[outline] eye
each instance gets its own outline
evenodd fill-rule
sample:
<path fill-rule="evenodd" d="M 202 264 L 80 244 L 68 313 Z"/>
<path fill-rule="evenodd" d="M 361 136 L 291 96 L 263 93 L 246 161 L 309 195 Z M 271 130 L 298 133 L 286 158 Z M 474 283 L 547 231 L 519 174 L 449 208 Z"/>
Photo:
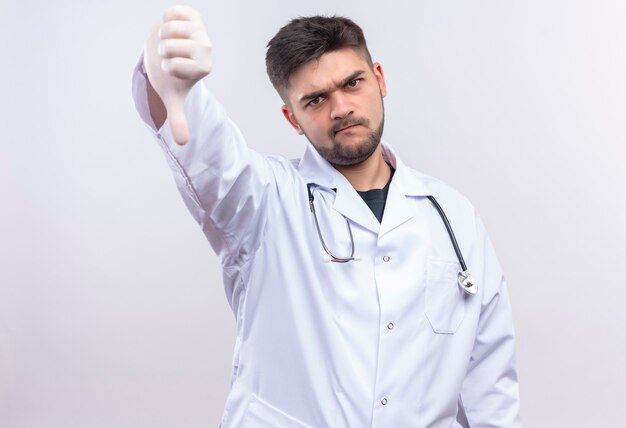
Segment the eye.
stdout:
<path fill-rule="evenodd" d="M 350 88 L 354 88 L 354 87 L 358 86 L 358 85 L 362 79 L 358 78 L 350 81 L 346 84 L 346 87 Z"/>
<path fill-rule="evenodd" d="M 318 96 L 310 100 L 307 104 L 307 106 L 315 106 L 321 103 L 322 101 L 322 97 L 320 96 Z"/>

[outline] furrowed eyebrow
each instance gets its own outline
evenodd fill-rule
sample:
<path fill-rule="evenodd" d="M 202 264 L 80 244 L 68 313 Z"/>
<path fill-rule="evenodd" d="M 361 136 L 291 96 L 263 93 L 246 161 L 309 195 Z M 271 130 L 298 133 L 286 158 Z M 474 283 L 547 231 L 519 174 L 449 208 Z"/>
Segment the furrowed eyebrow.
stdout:
<path fill-rule="evenodd" d="M 321 90 L 319 91 L 313 92 L 302 96 L 299 100 L 300 103 L 305 103 L 316 98 L 325 94 L 326 92 L 325 90 Z"/>
<path fill-rule="evenodd" d="M 300 103 L 304 103 L 326 94 L 330 90 L 322 90 L 318 91 L 303 95 L 299 100 Z M 366 70 L 357 70 L 349 76 L 341 81 L 338 87 L 342 87 L 354 80 L 363 74 Z"/>
<path fill-rule="evenodd" d="M 346 85 L 350 82 L 361 76 L 364 72 L 365 74 L 365 70 L 357 70 L 341 82 L 341 85 L 342 87 Z"/>

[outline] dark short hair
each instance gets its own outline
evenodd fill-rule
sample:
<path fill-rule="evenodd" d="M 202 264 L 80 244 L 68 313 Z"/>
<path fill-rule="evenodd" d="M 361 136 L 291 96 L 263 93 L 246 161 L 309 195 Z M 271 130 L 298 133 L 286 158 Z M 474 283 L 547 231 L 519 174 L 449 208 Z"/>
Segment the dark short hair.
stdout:
<path fill-rule="evenodd" d="M 351 48 L 359 52 L 369 64 L 373 65 L 362 29 L 350 19 L 338 16 L 312 16 L 296 18 L 280 29 L 267 45 L 266 60 L 267 72 L 271 82 L 278 92 L 289 87 L 289 80 L 292 74 L 300 67 L 310 61 L 319 59 L 323 54 L 345 48 Z"/>

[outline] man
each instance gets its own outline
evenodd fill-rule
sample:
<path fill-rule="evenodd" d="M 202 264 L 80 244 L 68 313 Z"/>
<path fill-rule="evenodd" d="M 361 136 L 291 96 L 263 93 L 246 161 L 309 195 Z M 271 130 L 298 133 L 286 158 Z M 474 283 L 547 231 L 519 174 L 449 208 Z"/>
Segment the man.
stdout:
<path fill-rule="evenodd" d="M 294 19 L 269 42 L 266 60 L 269 77 L 285 103 L 281 111 L 291 126 L 310 141 L 302 159 L 291 162 L 281 158 L 261 156 L 247 147 L 241 135 L 203 84 L 196 83 L 211 70 L 210 44 L 198 13 L 186 6 L 166 9 L 162 23 L 153 28 L 134 76 L 134 97 L 139 112 L 165 151 L 182 197 L 221 259 L 226 292 L 238 324 L 231 389 L 221 424 L 223 428 L 236 427 L 518 427 L 518 392 L 511 313 L 503 275 L 484 229 L 470 202 L 442 182 L 407 168 L 382 139 L 386 88 L 382 65 L 371 60 L 361 29 L 347 18 L 314 17 Z M 435 201 L 446 211 L 460 248 L 458 256 Z M 463 255 L 473 278 L 458 279 Z"/>

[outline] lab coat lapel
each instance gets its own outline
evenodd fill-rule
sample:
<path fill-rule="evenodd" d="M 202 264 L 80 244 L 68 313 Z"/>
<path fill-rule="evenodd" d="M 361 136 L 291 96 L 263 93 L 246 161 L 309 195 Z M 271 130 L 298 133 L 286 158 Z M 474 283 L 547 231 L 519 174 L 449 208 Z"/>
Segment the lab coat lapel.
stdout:
<path fill-rule="evenodd" d="M 430 195 L 431 193 L 423 181 L 418 178 L 413 171 L 409 170 L 397 157 L 391 148 L 383 143 L 383 155 L 386 160 L 394 166 L 395 172 L 390 185 L 379 235 L 381 237 L 385 234 L 413 218 L 416 214 L 416 208 L 414 204 L 410 203 L 410 199 L 416 197 Z"/>
<path fill-rule="evenodd" d="M 371 210 L 356 191 L 344 177 L 345 183 L 341 183 L 337 190 L 336 198 L 334 203 L 333 208 L 351 221 L 360 225 L 376 234 L 379 234 L 380 224 Z"/>
<path fill-rule="evenodd" d="M 298 165 L 298 171 L 307 183 L 313 183 L 327 188 L 336 190 L 335 200 L 333 204 L 333 209 L 351 221 L 358 224 L 375 233 L 379 232 L 380 224 L 365 202 L 342 174 L 337 171 L 330 163 L 321 157 L 310 143 L 309 143 L 301 160 Z"/>
<path fill-rule="evenodd" d="M 402 186 L 395 181 L 396 177 L 394 176 L 391 183 L 388 194 L 379 235 L 380 237 L 409 220 L 415 216 L 415 206 L 412 206 L 407 199 L 407 197 L 403 191 Z"/>

